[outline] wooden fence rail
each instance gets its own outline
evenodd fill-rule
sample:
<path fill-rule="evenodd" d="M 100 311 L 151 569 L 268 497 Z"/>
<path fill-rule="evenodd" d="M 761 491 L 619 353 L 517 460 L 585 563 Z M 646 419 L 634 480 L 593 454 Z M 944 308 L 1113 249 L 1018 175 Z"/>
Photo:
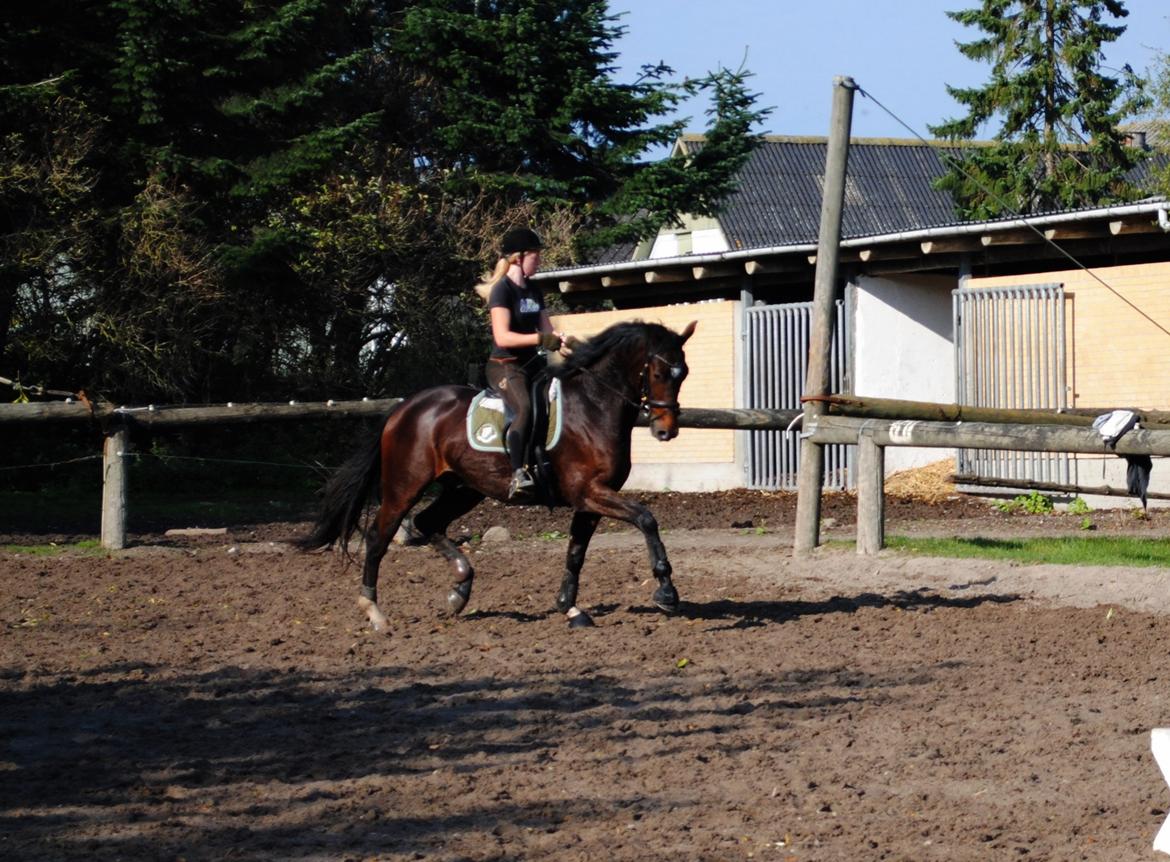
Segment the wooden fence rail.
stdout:
<path fill-rule="evenodd" d="M 94 423 L 103 430 L 121 424 L 151 429 L 170 429 L 201 426 L 220 426 L 237 424 L 378 416 L 388 413 L 400 398 L 355 401 L 272 404 L 234 404 L 207 406 L 167 406 L 125 407 L 108 404 L 54 403 L 37 403 L 0 405 L 0 426 L 50 423 L 69 424 Z"/>
<path fill-rule="evenodd" d="M 77 424 L 95 423 L 103 429 L 122 424 L 150 429 L 172 429 L 184 427 L 380 416 L 388 413 L 401 398 L 354 401 L 275 404 L 244 404 L 189 407 L 119 407 L 102 403 L 91 407 L 78 403 L 0 404 L 0 426 L 50 423 Z M 721 409 L 683 408 L 679 418 L 680 427 L 731 429 L 784 430 L 801 412 L 755 409 Z M 643 416 L 638 424 L 648 424 Z"/>

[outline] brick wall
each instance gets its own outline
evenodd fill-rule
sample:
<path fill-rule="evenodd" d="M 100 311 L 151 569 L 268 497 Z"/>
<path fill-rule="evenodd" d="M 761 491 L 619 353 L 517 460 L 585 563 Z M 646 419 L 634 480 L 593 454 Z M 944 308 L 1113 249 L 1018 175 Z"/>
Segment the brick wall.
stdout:
<path fill-rule="evenodd" d="M 689 374 L 680 392 L 682 407 L 731 408 L 735 406 L 736 369 L 735 324 L 739 303 L 732 300 L 629 310 L 560 315 L 552 317 L 555 329 L 580 337 L 587 337 L 621 321 L 637 320 L 661 324 L 679 332 L 691 321 L 697 321 L 697 328 L 685 347 Z M 677 439 L 665 444 L 654 440 L 645 428 L 636 428 L 633 435 L 632 458 L 635 464 L 727 464 L 735 461 L 735 431 L 682 428 Z"/>

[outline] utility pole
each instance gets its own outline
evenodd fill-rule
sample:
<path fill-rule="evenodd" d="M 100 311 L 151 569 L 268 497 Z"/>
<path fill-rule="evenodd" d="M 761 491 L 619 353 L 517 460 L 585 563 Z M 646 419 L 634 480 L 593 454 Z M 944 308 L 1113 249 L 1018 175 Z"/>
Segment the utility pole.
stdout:
<path fill-rule="evenodd" d="M 828 141 L 814 285 L 814 293 L 805 396 L 823 396 L 829 394 L 830 378 L 830 361 L 843 204 L 850 135 L 853 94 L 856 86 L 851 76 L 834 77 L 831 122 Z M 824 447 L 806 438 L 802 441 L 798 483 L 798 496 L 794 540 L 794 554 L 810 553 L 819 543 L 819 534 L 824 465 Z M 804 402 L 805 427 L 811 426 L 809 419 L 826 411 L 823 402 L 815 400 Z"/>

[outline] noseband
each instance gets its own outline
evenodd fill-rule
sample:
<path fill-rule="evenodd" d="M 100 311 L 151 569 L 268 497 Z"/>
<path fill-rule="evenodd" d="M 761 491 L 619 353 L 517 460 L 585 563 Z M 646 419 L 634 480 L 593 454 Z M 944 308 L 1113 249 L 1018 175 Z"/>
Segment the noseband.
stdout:
<path fill-rule="evenodd" d="M 654 361 L 657 360 L 667 366 L 671 378 L 677 380 L 683 375 L 685 368 L 681 365 L 674 365 L 658 354 L 652 352 L 648 356 L 641 375 L 641 390 L 639 406 L 640 411 L 649 416 L 652 409 L 662 409 L 667 410 L 677 417 L 681 409 L 678 400 L 669 401 L 655 400 L 650 397 L 650 370 Z"/>

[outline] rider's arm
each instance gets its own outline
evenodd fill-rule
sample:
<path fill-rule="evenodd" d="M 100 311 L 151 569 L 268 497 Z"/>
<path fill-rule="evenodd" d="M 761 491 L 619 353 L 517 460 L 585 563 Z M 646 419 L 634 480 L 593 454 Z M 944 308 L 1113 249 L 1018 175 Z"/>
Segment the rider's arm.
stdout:
<path fill-rule="evenodd" d="M 491 328 L 493 340 L 498 347 L 505 349 L 539 346 L 541 332 L 533 333 L 517 333 L 511 330 L 511 311 L 506 307 L 497 306 L 490 309 Z M 542 326 L 547 317 L 542 314 Z"/>

